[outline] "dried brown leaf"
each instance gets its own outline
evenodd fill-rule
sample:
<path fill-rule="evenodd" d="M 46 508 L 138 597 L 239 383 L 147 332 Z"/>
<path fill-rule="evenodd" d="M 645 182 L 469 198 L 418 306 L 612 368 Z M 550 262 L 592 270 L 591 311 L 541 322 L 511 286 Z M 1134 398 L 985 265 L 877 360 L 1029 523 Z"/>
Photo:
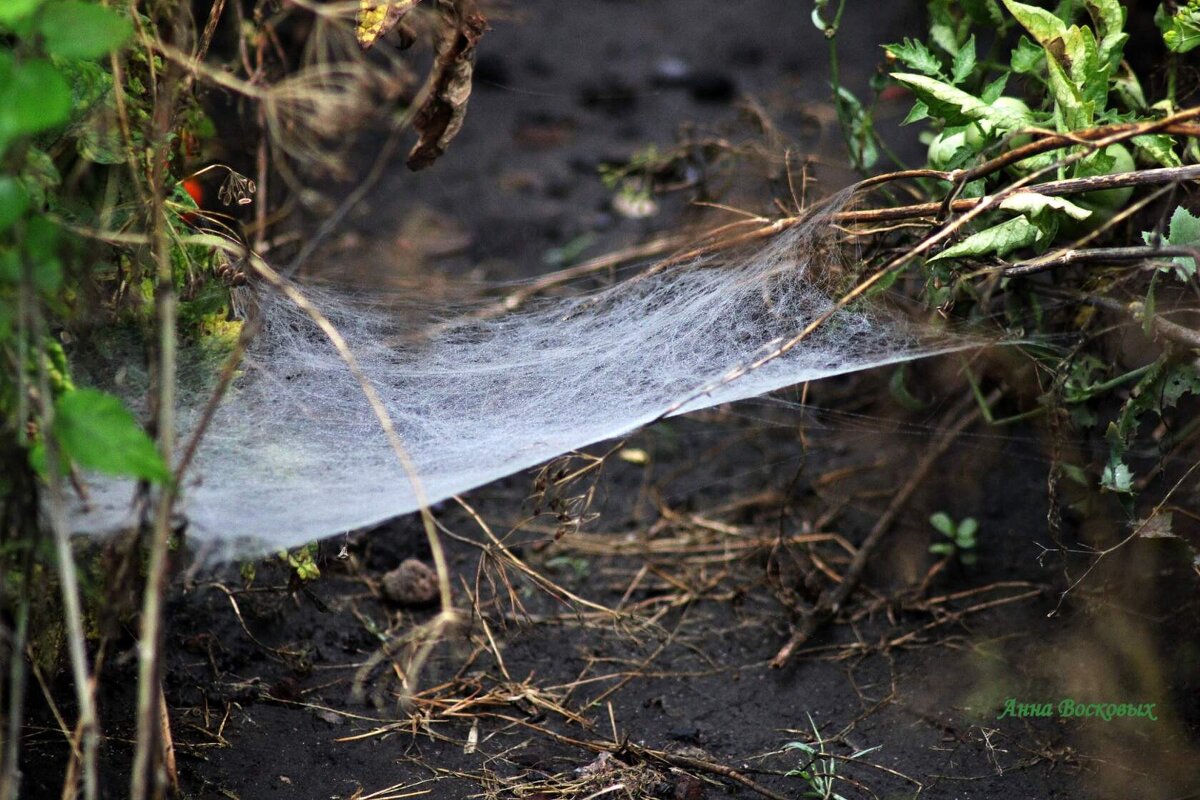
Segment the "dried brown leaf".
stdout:
<path fill-rule="evenodd" d="M 356 16 L 356 39 L 363 50 L 369 49 L 383 36 L 393 30 L 410 11 L 418 4 L 421 0 L 360 0 L 360 6 Z"/>
<path fill-rule="evenodd" d="M 441 156 L 462 127 L 470 95 L 476 44 L 488 28 L 486 18 L 476 10 L 473 0 L 458 0 L 444 17 L 447 23 L 438 45 L 438 52 L 429 80 L 431 88 L 424 103 L 414 115 L 413 125 L 420 134 L 419 140 L 410 153 L 406 162 L 409 168 L 415 171 L 428 167 Z"/>

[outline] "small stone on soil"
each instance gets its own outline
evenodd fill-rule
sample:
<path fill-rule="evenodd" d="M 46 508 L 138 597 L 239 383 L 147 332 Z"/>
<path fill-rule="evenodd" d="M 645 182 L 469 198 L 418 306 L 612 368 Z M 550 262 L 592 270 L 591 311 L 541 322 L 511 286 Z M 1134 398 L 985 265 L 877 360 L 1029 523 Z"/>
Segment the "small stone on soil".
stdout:
<path fill-rule="evenodd" d="M 418 607 L 431 604 L 438 597 L 438 585 L 436 573 L 424 563 L 414 558 L 409 558 L 381 578 L 381 586 L 384 597 L 388 600 L 402 606 Z"/>

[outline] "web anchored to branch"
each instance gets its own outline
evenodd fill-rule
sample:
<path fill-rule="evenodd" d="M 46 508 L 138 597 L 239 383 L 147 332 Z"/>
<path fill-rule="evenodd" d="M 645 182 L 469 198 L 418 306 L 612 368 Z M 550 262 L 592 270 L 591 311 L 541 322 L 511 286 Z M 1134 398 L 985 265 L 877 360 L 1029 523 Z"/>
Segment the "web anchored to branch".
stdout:
<path fill-rule="evenodd" d="M 767 393 L 786 386 L 967 346 L 964 341 L 928 336 L 861 301 L 838 310 L 830 275 L 843 274 L 832 230 L 823 216 L 792 227 L 755 250 L 711 255 L 657 269 L 586 296 L 541 301 L 511 314 L 491 318 L 466 308 L 447 314 L 411 302 L 383 304 L 329 288 L 303 287 L 302 291 L 340 332 L 395 425 L 429 502 L 441 500 L 587 445 L 622 435 L 660 418 Z M 418 509 L 418 497 L 354 375 L 310 315 L 278 292 L 263 291 L 258 302 L 264 325 L 244 363 L 244 372 L 217 413 L 183 485 L 181 507 L 193 539 L 238 542 L 240 551 L 284 547 L 372 524 Z M 78 530 L 103 531 L 130 524 L 132 485 L 99 479 L 73 519 Z M 826 314 L 829 318 L 799 344 L 771 359 L 772 351 Z M 195 425 L 205 398 L 199 393 L 183 407 L 184 428 Z M 413 318 L 432 320 L 418 336 L 410 333 Z"/>

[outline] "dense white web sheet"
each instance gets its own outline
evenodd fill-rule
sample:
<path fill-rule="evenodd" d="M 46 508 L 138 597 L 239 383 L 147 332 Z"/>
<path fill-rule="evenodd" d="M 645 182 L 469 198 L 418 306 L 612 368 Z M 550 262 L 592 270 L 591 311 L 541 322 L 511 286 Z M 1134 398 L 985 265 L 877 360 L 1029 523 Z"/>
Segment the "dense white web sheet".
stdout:
<path fill-rule="evenodd" d="M 702 259 L 629 280 L 584 297 L 546 300 L 526 310 L 490 319 L 462 311 L 416 338 L 399 334 L 404 307 L 371 305 L 362 298 L 306 286 L 303 290 L 341 331 L 382 398 L 418 471 L 428 501 L 435 502 L 540 463 L 568 451 L 624 434 L 654 420 L 686 399 L 676 414 L 763 394 L 793 384 L 915 358 L 961 346 L 961 342 L 933 341 L 894 319 L 862 307 L 840 311 L 796 349 L 734 380 L 721 382 L 731 369 L 754 361 L 834 305 L 820 281 L 835 253 L 826 224 L 816 221 L 779 235 L 756 252 Z M 239 542 L 240 552 L 286 547 L 375 523 L 417 509 L 416 495 L 358 385 L 341 358 L 305 313 L 277 294 L 265 291 L 259 302 L 266 323 L 233 390 L 217 414 L 185 482 L 181 505 L 192 541 Z M 100 532 L 130 523 L 131 483 L 98 479 L 91 484 L 90 509 L 75 509 L 73 528 Z M 183 401 L 183 434 L 194 422 L 205 397 Z"/>

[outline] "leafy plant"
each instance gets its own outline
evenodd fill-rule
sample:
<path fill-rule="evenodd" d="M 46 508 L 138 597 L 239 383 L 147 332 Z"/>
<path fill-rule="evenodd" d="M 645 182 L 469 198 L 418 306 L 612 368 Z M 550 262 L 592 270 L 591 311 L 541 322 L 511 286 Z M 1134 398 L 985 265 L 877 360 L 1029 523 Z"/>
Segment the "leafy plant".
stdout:
<path fill-rule="evenodd" d="M 803 766 L 786 771 L 785 776 L 800 778 L 808 787 L 803 796 L 828 800 L 846 800 L 844 796 L 834 791 L 838 779 L 837 768 L 838 760 L 829 754 L 825 747 L 826 741 L 822 738 L 812 718 L 809 714 L 808 718 L 813 734 L 813 744 L 801 741 L 793 741 L 785 744 L 783 749 L 800 751 L 809 757 Z M 878 750 L 882 747 L 875 746 L 852 753 L 847 759 L 853 760 Z"/>
<path fill-rule="evenodd" d="M 929 552 L 946 558 L 957 557 L 964 565 L 971 565 L 977 562 L 977 555 L 973 552 L 976 545 L 976 535 L 978 531 L 978 523 L 973 517 L 967 517 L 956 524 L 946 512 L 937 512 L 930 517 L 930 524 L 949 541 L 938 541 L 929 546 Z"/>
<path fill-rule="evenodd" d="M 297 580 L 302 584 L 310 582 L 319 578 L 321 573 L 316 561 L 316 557 L 319 552 L 319 546 L 315 543 L 311 543 L 291 551 L 279 551 L 279 558 L 290 567 Z"/>

